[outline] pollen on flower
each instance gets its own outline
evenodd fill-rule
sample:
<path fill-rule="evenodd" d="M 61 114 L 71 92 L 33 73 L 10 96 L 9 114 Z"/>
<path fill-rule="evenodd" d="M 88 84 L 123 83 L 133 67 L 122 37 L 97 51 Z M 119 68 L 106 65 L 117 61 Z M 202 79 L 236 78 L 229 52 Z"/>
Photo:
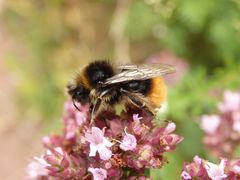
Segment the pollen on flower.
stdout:
<path fill-rule="evenodd" d="M 126 165 L 122 158 L 118 155 L 114 155 L 111 159 L 112 166 L 113 165 L 117 167 L 122 167 L 126 166 Z"/>
<path fill-rule="evenodd" d="M 101 115 L 106 118 L 96 119 L 94 127 L 90 123 L 91 116 L 89 106 L 78 105 L 80 112 L 72 104 L 72 102 L 66 102 L 63 119 L 64 126 L 63 133 L 59 135 L 45 136 L 43 139 L 43 143 L 46 150 L 41 159 L 42 163 L 36 162 L 34 166 L 30 164 L 33 168 L 27 171 L 36 178 L 55 179 L 87 179 L 91 178 L 95 180 L 114 179 L 149 179 L 141 174 L 145 169 L 154 168 L 160 168 L 166 163 L 165 152 L 173 151 L 177 144 L 181 143 L 182 137 L 173 133 L 176 127 L 174 123 L 167 124 L 163 127 L 154 126 L 152 115 L 138 109 L 139 114 L 134 114 L 132 109 L 127 111 L 123 111 L 120 115 L 114 115 L 108 116 L 108 113 Z M 138 175 L 132 176 L 133 173 Z"/>

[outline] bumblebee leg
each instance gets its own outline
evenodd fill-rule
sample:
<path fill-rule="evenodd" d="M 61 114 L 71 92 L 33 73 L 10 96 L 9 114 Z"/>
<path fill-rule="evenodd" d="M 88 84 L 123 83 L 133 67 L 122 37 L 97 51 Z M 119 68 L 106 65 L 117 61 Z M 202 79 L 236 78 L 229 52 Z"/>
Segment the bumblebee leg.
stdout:
<path fill-rule="evenodd" d="M 105 96 L 112 91 L 112 89 L 108 89 L 104 91 L 103 91 L 98 98 L 94 101 L 92 110 L 91 115 L 91 123 L 89 124 L 93 124 L 94 123 L 94 119 L 96 116 L 97 114 L 98 116 L 99 111 L 101 108 L 103 100 L 102 100 L 104 97 Z"/>
<path fill-rule="evenodd" d="M 96 98 L 98 99 L 94 102 L 91 114 L 91 119 L 90 124 L 91 126 L 94 122 L 95 115 L 97 114 L 102 102 L 102 100 L 99 96 L 99 98 Z"/>
<path fill-rule="evenodd" d="M 141 109 L 143 108 L 144 109 L 151 114 L 155 114 L 154 113 L 151 109 L 149 104 L 143 100 L 144 99 L 139 98 L 139 96 L 131 92 L 121 88 L 120 91 L 123 94 L 128 97 L 131 101 L 131 103 Z"/>

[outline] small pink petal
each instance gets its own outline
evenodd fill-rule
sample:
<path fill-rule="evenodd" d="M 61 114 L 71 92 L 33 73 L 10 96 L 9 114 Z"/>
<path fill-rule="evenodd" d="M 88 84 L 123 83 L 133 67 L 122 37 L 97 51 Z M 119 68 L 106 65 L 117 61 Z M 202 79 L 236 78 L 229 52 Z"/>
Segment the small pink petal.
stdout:
<path fill-rule="evenodd" d="M 68 159 L 65 157 L 64 156 L 60 163 L 61 168 L 65 168 L 64 169 L 68 168 L 70 164 L 69 163 Z"/>
<path fill-rule="evenodd" d="M 73 176 L 75 175 L 75 171 L 73 169 L 69 168 L 68 168 L 64 170 L 59 174 L 63 177 L 65 178 L 63 179 L 74 179 Z"/>
<path fill-rule="evenodd" d="M 45 161 L 51 165 L 54 165 L 52 166 L 57 165 L 58 165 L 60 161 L 58 160 L 60 159 L 53 155 L 45 155 L 44 158 Z"/>
<path fill-rule="evenodd" d="M 138 121 L 139 120 L 143 118 L 138 116 L 140 115 L 139 114 L 133 114 L 133 119 L 134 121 Z"/>
<path fill-rule="evenodd" d="M 42 176 L 47 176 L 49 172 L 47 168 L 48 167 L 51 165 L 47 163 L 43 158 L 43 156 L 39 158 L 37 157 L 34 158 L 34 162 L 33 160 L 32 162 L 28 164 L 27 168 L 27 172 L 28 176 L 27 178 L 32 179 L 36 179 Z"/>
<path fill-rule="evenodd" d="M 222 179 L 227 177 L 228 176 L 224 173 L 224 169 L 226 165 L 226 160 L 223 159 L 220 163 L 219 165 L 209 162 L 206 162 L 206 164 L 204 166 L 207 172 L 208 176 L 214 180 L 222 180 Z"/>
<path fill-rule="evenodd" d="M 238 165 L 234 165 L 233 168 L 232 168 L 234 173 L 239 174 L 240 174 L 240 166 Z"/>
<path fill-rule="evenodd" d="M 101 159 L 103 160 L 107 160 L 111 158 L 112 154 L 112 151 L 107 148 L 104 146 L 99 146 L 98 149 L 99 154 Z"/>
<path fill-rule="evenodd" d="M 216 131 L 220 124 L 221 119 L 220 118 L 218 115 L 204 115 L 201 120 L 201 127 L 206 133 L 210 134 L 214 134 Z"/>
<path fill-rule="evenodd" d="M 233 92 L 229 90 L 228 90 L 224 92 L 224 100 L 223 102 L 218 104 L 218 107 L 221 112 L 223 112 L 234 111 L 239 110 L 240 106 L 240 93 L 236 92 Z"/>
<path fill-rule="evenodd" d="M 164 133 L 165 134 L 169 134 L 173 132 L 176 128 L 176 127 L 175 123 L 171 122 L 170 123 L 169 122 L 165 128 Z"/>
<path fill-rule="evenodd" d="M 112 166 L 113 165 L 109 162 L 107 162 L 106 164 L 105 162 L 105 167 L 106 169 L 110 169 Z"/>
<path fill-rule="evenodd" d="M 233 112 L 232 116 L 233 120 L 233 130 L 238 131 L 236 132 L 240 133 L 240 111 L 236 111 L 238 112 Z"/>
<path fill-rule="evenodd" d="M 80 111 L 76 112 L 75 117 L 76 115 L 76 121 L 78 126 L 80 126 L 84 123 L 86 122 L 86 117 L 84 113 L 82 112 L 78 112 Z"/>
<path fill-rule="evenodd" d="M 194 161 L 197 165 L 201 165 L 202 161 L 202 160 L 199 156 L 195 156 L 193 159 Z"/>
<path fill-rule="evenodd" d="M 120 145 L 120 148 L 125 151 L 129 150 L 131 151 L 135 149 L 137 144 L 136 141 L 137 143 L 135 136 L 131 134 L 126 133 L 126 135 L 124 136 L 122 141 Z"/>
<path fill-rule="evenodd" d="M 192 179 L 192 178 L 189 173 L 185 172 L 187 171 L 182 171 L 181 176 L 183 179 L 184 180 L 188 180 Z"/>
<path fill-rule="evenodd" d="M 103 180 L 107 178 L 107 171 L 105 169 L 99 168 L 89 168 L 88 171 L 92 173 L 93 177 L 94 180 Z"/>
<path fill-rule="evenodd" d="M 95 145 L 91 144 L 90 145 L 90 151 L 89 156 L 91 157 L 96 156 L 97 148 Z"/>

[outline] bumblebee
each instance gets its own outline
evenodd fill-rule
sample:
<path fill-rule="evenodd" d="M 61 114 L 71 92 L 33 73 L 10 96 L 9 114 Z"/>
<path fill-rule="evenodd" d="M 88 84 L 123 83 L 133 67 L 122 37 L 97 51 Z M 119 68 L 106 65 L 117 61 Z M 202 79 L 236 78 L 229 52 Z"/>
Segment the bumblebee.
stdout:
<path fill-rule="evenodd" d="M 167 94 L 167 89 L 164 81 L 162 76 L 169 73 L 173 73 L 175 70 L 172 66 L 163 64 L 141 65 L 128 65 L 114 66 L 107 61 L 101 60 L 90 63 L 86 66 L 76 73 L 75 77 L 72 82 L 68 83 L 67 88 L 68 93 L 71 97 L 76 108 L 77 108 L 75 102 L 79 102 L 83 104 L 89 103 L 91 106 L 92 118 L 96 117 L 98 114 L 104 110 L 108 110 L 113 109 L 116 104 L 121 103 L 127 106 L 135 106 L 139 108 L 142 108 L 151 113 L 154 114 L 154 110 L 162 105 L 166 98 Z"/>

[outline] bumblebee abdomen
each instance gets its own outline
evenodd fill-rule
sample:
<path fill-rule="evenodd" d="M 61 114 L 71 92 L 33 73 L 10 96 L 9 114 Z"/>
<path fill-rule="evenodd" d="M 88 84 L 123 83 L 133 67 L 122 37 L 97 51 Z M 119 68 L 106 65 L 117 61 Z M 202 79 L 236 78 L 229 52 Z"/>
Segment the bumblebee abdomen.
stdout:
<path fill-rule="evenodd" d="M 131 92 L 135 92 L 139 93 L 143 95 L 147 95 L 151 89 L 152 83 L 151 84 L 151 79 L 146 79 L 148 80 L 135 80 L 129 81 L 121 86 L 125 87 L 123 88 Z"/>
<path fill-rule="evenodd" d="M 149 90 L 147 95 L 149 99 L 151 102 L 155 107 L 156 108 L 160 107 L 162 103 L 166 100 L 167 94 L 167 88 L 163 79 L 164 78 L 158 77 L 156 77 L 151 79 L 151 88 Z"/>

